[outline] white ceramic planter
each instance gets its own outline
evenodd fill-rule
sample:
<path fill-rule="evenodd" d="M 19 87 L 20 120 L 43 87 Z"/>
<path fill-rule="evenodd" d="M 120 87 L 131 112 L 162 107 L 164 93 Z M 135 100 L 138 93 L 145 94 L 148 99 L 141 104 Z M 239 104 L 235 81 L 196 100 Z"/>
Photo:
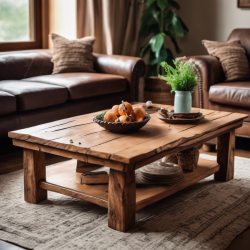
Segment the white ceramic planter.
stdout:
<path fill-rule="evenodd" d="M 174 112 L 177 113 L 189 113 L 191 112 L 192 102 L 192 96 L 190 91 L 175 91 L 174 108 Z"/>

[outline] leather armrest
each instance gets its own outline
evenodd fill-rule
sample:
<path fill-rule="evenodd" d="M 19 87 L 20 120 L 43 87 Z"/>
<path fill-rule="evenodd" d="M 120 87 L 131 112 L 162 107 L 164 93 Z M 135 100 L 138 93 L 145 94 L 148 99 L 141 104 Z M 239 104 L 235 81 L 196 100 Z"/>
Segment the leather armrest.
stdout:
<path fill-rule="evenodd" d="M 146 71 L 146 66 L 143 60 L 140 58 L 128 56 L 112 55 L 107 55 L 94 53 L 95 61 L 95 69 L 100 73 L 104 73 L 117 75 L 125 77 L 128 80 L 130 88 L 130 101 L 138 101 L 139 78 L 143 76 L 145 76 L 144 75 Z"/>
<path fill-rule="evenodd" d="M 193 102 L 195 107 L 206 108 L 208 107 L 208 94 L 210 87 L 211 86 L 215 84 L 224 82 L 225 78 L 225 77 L 221 64 L 217 58 L 213 56 L 207 55 L 201 55 L 199 56 L 193 56 L 181 58 L 180 57 L 181 61 L 187 61 L 191 58 L 195 60 L 195 63 L 198 67 L 201 79 L 201 86 L 197 86 L 200 88 L 196 88 L 193 98 Z"/>

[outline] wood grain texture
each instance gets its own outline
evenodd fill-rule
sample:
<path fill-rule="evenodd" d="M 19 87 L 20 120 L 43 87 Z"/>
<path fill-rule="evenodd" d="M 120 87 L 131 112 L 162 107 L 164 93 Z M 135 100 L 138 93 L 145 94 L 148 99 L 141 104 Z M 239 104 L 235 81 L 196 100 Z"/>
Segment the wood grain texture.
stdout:
<path fill-rule="evenodd" d="M 163 151 L 159 150 L 159 152 L 153 150 L 151 155 L 149 154 L 145 157 L 143 157 L 143 160 L 139 161 L 134 164 L 124 164 L 109 160 L 102 159 L 97 157 L 67 151 L 41 145 L 31 143 L 24 141 L 20 141 L 13 138 L 13 143 L 14 145 L 41 151 L 58 155 L 70 158 L 72 158 L 91 163 L 93 164 L 104 165 L 117 170 L 122 171 L 126 171 L 129 169 L 136 169 L 150 163 L 155 161 L 163 157 L 167 154 L 176 153 L 189 148 L 194 147 L 201 143 L 203 143 L 224 133 L 229 132 L 232 128 L 236 128 L 242 126 L 242 120 L 235 122 L 225 126 L 219 129 L 203 135 L 199 137 L 196 137 L 185 142 L 180 144 L 179 140 L 172 143 L 168 145 L 168 150 Z"/>
<path fill-rule="evenodd" d="M 202 112 L 206 118 L 195 124 L 182 124 L 170 125 L 161 121 L 156 117 L 157 113 L 157 108 L 147 111 L 151 114 L 151 119 L 147 125 L 135 133 L 125 134 L 115 134 L 104 130 L 92 121 L 94 116 L 102 111 L 86 115 L 66 119 L 59 121 L 9 133 L 9 137 L 22 141 L 39 145 L 40 149 L 43 147 L 49 147 L 58 150 L 63 150 L 66 152 L 78 154 L 77 160 L 81 160 L 79 155 L 91 157 L 92 156 L 101 159 L 127 164 L 134 163 L 175 147 L 180 147 L 183 143 L 188 143 L 195 139 L 199 140 L 200 137 L 206 139 L 209 133 L 217 133 L 217 131 L 242 120 L 248 116 L 241 114 L 234 114 L 226 112 L 207 110 L 203 109 Z M 171 106 L 161 105 L 156 106 L 158 107 L 171 108 Z M 199 109 L 194 108 L 192 111 L 197 112 Z M 69 142 L 72 138 L 73 143 Z M 137 106 L 143 104 L 136 104 Z"/>
<path fill-rule="evenodd" d="M 135 219 L 136 197 L 135 171 L 127 172 L 122 172 L 111 169 L 109 177 L 109 189 L 108 212 L 108 226 L 113 229 L 124 232 L 132 228 L 135 224 Z"/>
<path fill-rule="evenodd" d="M 235 141 L 235 130 L 231 130 L 231 131 L 218 137 L 217 146 L 217 161 L 220 166 L 220 170 L 215 174 L 215 180 L 222 181 L 228 181 L 234 178 L 234 161 Z"/>
<path fill-rule="evenodd" d="M 87 163 L 89 162 L 85 162 L 77 160 L 76 171 L 76 172 L 81 173 L 83 173 L 91 171 L 99 168 L 103 166 L 102 165 Z"/>
<path fill-rule="evenodd" d="M 44 180 L 46 176 L 45 159 L 44 153 L 42 152 L 35 151 L 28 149 L 24 149 L 24 163 L 23 161 L 24 169 L 24 197 L 25 201 L 32 203 L 37 203 L 43 200 L 47 199 L 47 191 L 39 187 L 39 181 Z"/>
<path fill-rule="evenodd" d="M 158 186 L 154 185 L 148 186 L 141 186 L 136 188 L 136 211 L 137 211 L 160 200 L 177 192 L 213 174 L 219 171 L 220 166 L 219 168 L 218 162 L 201 159 L 199 159 L 197 169 L 193 172 L 184 172 L 185 177 L 184 181 L 176 185 L 172 186 Z"/>
<path fill-rule="evenodd" d="M 40 181 L 39 187 L 56 192 L 91 202 L 107 208 L 110 194 L 108 189 L 108 185 L 90 185 L 80 184 L 80 179 L 81 173 L 75 173 L 76 160 L 69 160 L 64 162 L 59 163 L 47 168 L 47 176 L 46 181 Z M 140 186 L 136 187 L 136 211 L 137 211 L 178 191 L 189 186 L 206 177 L 213 174 L 219 170 L 218 162 L 201 159 L 199 159 L 198 166 L 194 172 L 185 172 L 185 181 L 175 186 L 158 186 L 154 185 L 146 186 Z M 125 198 L 119 195 L 121 191 L 119 185 L 123 185 L 125 184 L 119 184 L 116 194 L 120 200 Z M 127 177 L 124 174 L 122 179 Z M 114 178 L 117 178 L 116 174 Z"/>
<path fill-rule="evenodd" d="M 121 171 L 127 171 L 128 167 L 131 168 L 132 166 L 130 165 L 117 162 L 100 158 L 95 157 L 86 155 L 58 149 L 41 145 L 13 139 L 13 145 L 25 148 L 43 152 L 58 155 L 63 157 L 76 159 L 82 161 L 105 166 Z"/>
<path fill-rule="evenodd" d="M 40 181 L 39 186 L 44 189 L 51 191 L 56 192 L 76 198 L 88 201 L 104 207 L 108 208 L 108 185 L 88 185 L 80 183 L 81 177 L 81 173 L 76 173 L 75 168 L 76 164 L 76 160 L 69 160 L 64 162 L 63 162 L 47 168 L 47 172 L 46 181 Z"/>

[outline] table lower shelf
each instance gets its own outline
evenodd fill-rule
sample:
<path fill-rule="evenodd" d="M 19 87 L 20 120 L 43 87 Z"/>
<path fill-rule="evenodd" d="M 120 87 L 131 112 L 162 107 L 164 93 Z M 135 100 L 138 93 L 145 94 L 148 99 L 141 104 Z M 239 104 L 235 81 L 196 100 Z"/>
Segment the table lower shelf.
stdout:
<path fill-rule="evenodd" d="M 46 181 L 40 181 L 39 186 L 44 189 L 91 202 L 107 208 L 108 208 L 108 185 L 92 185 L 80 184 L 80 177 L 81 173 L 76 173 L 76 160 L 70 160 L 60 163 L 59 163 L 47 168 Z M 185 181 L 177 185 L 173 186 L 157 186 L 153 185 L 147 186 L 141 186 L 136 188 L 136 211 L 137 211 L 164 198 L 181 190 L 213 174 L 219 170 L 219 166 L 217 162 L 201 159 L 199 159 L 198 168 L 193 172 L 185 173 Z"/>

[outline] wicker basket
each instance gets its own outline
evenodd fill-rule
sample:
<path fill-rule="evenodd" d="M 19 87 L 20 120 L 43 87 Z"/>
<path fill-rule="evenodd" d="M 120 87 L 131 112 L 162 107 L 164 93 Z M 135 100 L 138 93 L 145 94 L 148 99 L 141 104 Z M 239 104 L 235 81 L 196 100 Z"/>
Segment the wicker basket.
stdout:
<path fill-rule="evenodd" d="M 127 133 L 136 131 L 145 126 L 150 119 L 150 117 L 147 113 L 146 116 L 144 120 L 139 122 L 122 123 L 120 122 L 108 122 L 101 120 L 100 120 L 96 117 L 94 117 L 93 121 L 97 123 L 102 127 L 108 131 L 110 132 L 117 133 Z"/>
<path fill-rule="evenodd" d="M 170 93 L 171 89 L 171 86 L 167 84 L 165 80 L 161 79 L 158 77 L 146 77 L 144 78 L 145 80 L 144 97 L 145 101 L 149 100 L 153 102 L 153 103 L 157 103 L 169 105 L 174 105 L 174 97 L 175 97 L 174 93 Z"/>

